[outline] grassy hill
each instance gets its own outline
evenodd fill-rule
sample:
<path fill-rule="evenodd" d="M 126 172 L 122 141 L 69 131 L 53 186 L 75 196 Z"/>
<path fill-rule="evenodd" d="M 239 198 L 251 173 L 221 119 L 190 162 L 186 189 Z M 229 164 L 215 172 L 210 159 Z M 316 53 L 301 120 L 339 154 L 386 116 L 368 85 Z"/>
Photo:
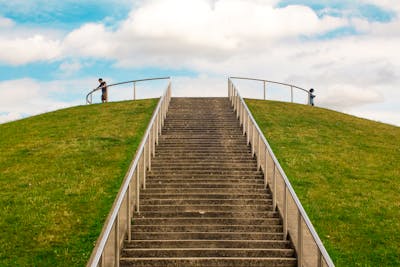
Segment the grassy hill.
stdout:
<path fill-rule="evenodd" d="M 0 266 L 82 266 L 86 263 L 132 158 L 150 119 L 158 99 L 143 100 L 75 107 L 0 125 L 0 248 Z"/>
<path fill-rule="evenodd" d="M 251 111 L 271 145 L 276 155 L 294 187 L 303 205 L 333 260 L 337 266 L 400 266 L 400 132 L 400 128 L 359 118 L 320 108 L 286 103 L 257 100 L 246 100 Z"/>

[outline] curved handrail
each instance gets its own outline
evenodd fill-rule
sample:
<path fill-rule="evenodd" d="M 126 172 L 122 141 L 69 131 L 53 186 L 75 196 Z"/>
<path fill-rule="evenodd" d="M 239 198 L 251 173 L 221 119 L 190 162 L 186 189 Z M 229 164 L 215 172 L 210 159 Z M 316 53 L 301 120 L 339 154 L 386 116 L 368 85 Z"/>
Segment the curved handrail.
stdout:
<path fill-rule="evenodd" d="M 112 208 L 103 227 L 102 231 L 90 258 L 86 266 L 92 266 L 90 267 L 108 265 L 106 262 L 111 261 L 113 266 L 118 266 L 119 258 L 119 253 L 124 236 L 128 235 L 128 240 L 132 239 L 130 230 L 132 211 L 134 206 L 139 213 L 139 194 L 141 185 L 145 188 L 146 170 L 151 170 L 151 157 L 155 155 L 155 146 L 161 133 L 161 129 L 165 119 L 171 97 L 171 83 L 169 83 L 167 88 L 159 101 L 147 128 L 139 147 L 126 175 Z"/>
<path fill-rule="evenodd" d="M 248 136 L 248 140 L 252 148 L 252 153 L 256 155 L 258 159 L 258 163 L 259 168 L 263 168 L 266 176 L 265 179 L 267 183 L 267 162 L 266 158 L 267 156 L 266 151 L 264 156 L 265 166 L 261 162 L 261 155 L 262 153 L 260 147 L 261 142 L 265 144 L 266 150 L 271 158 L 274 166 L 274 175 L 273 179 L 276 179 L 275 174 L 275 169 L 280 173 L 285 185 L 285 193 L 287 189 L 292 197 L 295 204 L 301 217 L 299 221 L 300 229 L 303 221 L 308 229 L 320 253 L 317 257 L 322 257 L 328 267 L 334 267 L 334 264 L 324 246 L 310 220 L 291 184 L 289 180 L 275 155 L 270 145 L 258 125 L 244 100 L 240 95 L 237 89 L 230 79 L 228 79 L 228 96 L 237 115 L 243 125 L 244 131 Z M 303 248 L 300 247 L 299 264 L 298 266 L 302 266 L 302 254 Z M 283 205 L 284 212 L 287 213 L 287 201 L 285 196 Z M 277 190 L 273 192 L 274 198 L 273 202 L 276 203 L 276 198 Z M 297 237 L 301 245 L 300 246 L 303 246 L 302 237 Z M 254 130 L 249 127 L 249 122 L 253 123 Z M 322 266 L 321 260 L 318 260 L 318 266 Z M 258 139 L 257 144 L 258 149 L 256 149 L 255 139 Z M 273 182 L 273 187 L 276 187 L 276 181 Z M 287 217 L 282 219 L 287 221 Z M 288 231 L 286 225 L 284 228 Z M 258 135 L 258 137 L 254 136 Z M 247 121 L 247 128 L 246 124 Z"/>
<path fill-rule="evenodd" d="M 286 83 L 268 80 L 262 79 L 253 78 L 243 77 L 229 77 L 230 80 L 234 79 L 243 80 L 259 81 L 264 83 L 264 101 L 266 98 L 266 83 L 278 84 L 280 85 L 287 86 L 291 88 L 291 101 L 293 104 L 293 88 L 295 88 L 303 91 L 307 93 L 308 95 L 308 104 L 310 104 L 310 94 L 309 90 L 305 89 L 295 85 Z"/>
<path fill-rule="evenodd" d="M 115 83 L 113 84 L 107 85 L 107 88 L 115 86 L 124 84 L 133 83 L 134 85 L 134 101 L 136 98 L 136 89 L 135 87 L 136 83 L 141 82 L 148 81 L 159 80 L 170 79 L 170 77 L 158 77 L 154 78 L 149 78 L 134 80 L 122 82 Z M 92 99 L 89 100 L 89 97 L 92 98 L 92 94 L 97 91 L 101 89 L 102 88 L 97 87 L 93 89 L 86 95 L 86 104 L 92 104 Z"/>

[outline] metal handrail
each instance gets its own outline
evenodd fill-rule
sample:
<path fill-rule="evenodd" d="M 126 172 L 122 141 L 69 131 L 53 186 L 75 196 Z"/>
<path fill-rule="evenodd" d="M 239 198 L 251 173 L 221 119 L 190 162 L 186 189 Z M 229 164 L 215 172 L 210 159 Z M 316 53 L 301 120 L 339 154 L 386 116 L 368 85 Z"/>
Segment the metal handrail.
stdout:
<path fill-rule="evenodd" d="M 298 86 L 286 83 L 268 80 L 262 79 L 253 78 L 241 77 L 231 77 L 229 78 L 230 80 L 235 79 L 244 80 L 259 81 L 263 82 L 264 86 L 263 94 L 264 96 L 264 100 L 266 100 L 266 84 L 269 83 L 283 85 L 291 88 L 291 103 L 295 102 L 294 101 L 294 96 L 293 98 L 294 93 L 293 90 L 294 88 L 305 92 L 307 93 L 308 97 L 307 103 L 310 105 L 310 98 L 311 92 L 308 91 L 310 90 L 307 90 Z"/>
<path fill-rule="evenodd" d="M 240 122 L 243 127 L 243 134 L 247 134 L 247 142 L 251 145 L 252 155 L 257 157 L 257 168 L 264 171 L 264 182 L 266 187 L 269 186 L 273 195 L 273 205 L 274 209 L 278 209 L 282 217 L 284 232 L 284 239 L 291 238 L 294 243 L 298 258 L 298 266 L 325 266 L 334 267 L 334 264 L 322 243 L 294 190 L 290 182 L 276 157 L 273 152 L 271 147 L 259 127 L 243 99 L 240 95 L 237 89 L 230 79 L 228 79 L 228 95 L 233 107 Z M 295 205 L 295 212 L 298 216 L 290 216 L 288 205 L 289 201 L 288 197 L 291 197 Z M 306 239 L 308 245 L 307 250 L 304 247 L 304 236 L 303 229 L 304 223 L 312 239 Z M 281 190 L 278 190 L 278 178 L 279 174 L 283 183 Z M 289 227 L 289 223 L 297 222 L 297 227 Z M 310 246 L 315 249 L 310 249 Z"/>
<path fill-rule="evenodd" d="M 119 254 L 124 240 L 126 236 L 129 242 L 131 239 L 131 220 L 133 209 L 139 212 L 139 196 L 141 187 L 145 189 L 146 185 L 146 171 L 151 171 L 151 158 L 155 156 L 155 146 L 158 142 L 159 137 L 168 109 L 171 96 L 171 83 L 169 83 L 165 92 L 160 99 L 151 119 L 140 145 L 125 177 L 116 199 L 104 225 L 101 233 L 97 241 L 87 265 L 91 267 L 104 266 L 119 266 Z"/>
<path fill-rule="evenodd" d="M 108 85 L 107 84 L 107 88 L 119 85 L 133 83 L 134 93 L 133 100 L 136 100 L 136 83 L 141 82 L 148 81 L 159 80 L 170 79 L 170 77 L 158 77 L 156 78 L 150 78 L 134 80 L 130 81 L 120 82 Z M 92 97 L 93 93 L 101 89 L 101 88 L 97 87 L 93 89 L 86 95 L 86 104 L 92 104 Z M 89 98 L 90 96 L 90 100 Z"/>

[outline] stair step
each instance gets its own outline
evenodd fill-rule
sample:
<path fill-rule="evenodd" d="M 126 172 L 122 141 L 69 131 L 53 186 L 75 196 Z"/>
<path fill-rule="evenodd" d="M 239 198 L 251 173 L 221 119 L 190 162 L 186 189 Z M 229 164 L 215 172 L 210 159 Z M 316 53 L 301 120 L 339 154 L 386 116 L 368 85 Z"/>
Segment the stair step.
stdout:
<path fill-rule="evenodd" d="M 138 232 L 199 232 L 249 232 L 253 231 L 258 232 L 265 232 L 274 233 L 283 231 L 282 225 L 229 225 L 211 224 L 203 225 L 205 224 L 197 225 L 135 225 L 135 231 Z"/>
<path fill-rule="evenodd" d="M 236 194 L 232 195 L 231 193 L 215 193 L 211 194 L 203 193 L 204 194 L 198 193 L 182 193 L 178 194 L 178 193 L 174 194 L 166 193 L 141 193 L 140 195 L 140 199 L 179 199 L 177 200 L 184 199 L 267 199 L 271 197 L 266 194 Z"/>
<path fill-rule="evenodd" d="M 254 199 L 249 199 L 179 199 L 181 200 L 173 199 L 141 199 L 140 202 L 141 207 L 145 205 L 217 205 L 228 205 L 226 204 L 235 205 L 272 205 L 272 199 Z"/>
<path fill-rule="evenodd" d="M 259 194 L 263 194 L 266 192 L 265 189 L 261 188 L 234 188 L 236 187 L 228 188 L 205 188 L 199 187 L 201 188 L 188 187 L 190 188 L 147 188 L 142 192 L 145 194 L 178 194 L 182 193 L 186 194 L 190 194 L 205 193 L 209 195 L 212 194 L 224 194 L 228 193 L 237 194 L 235 193 L 242 194 L 252 194 L 250 193 Z"/>
<path fill-rule="evenodd" d="M 285 240 L 199 240 L 193 239 L 195 240 L 137 240 L 125 241 L 125 248 L 150 248 L 154 249 L 159 248 L 241 248 L 245 249 L 248 248 L 283 249 L 287 249 L 291 248 L 290 242 Z"/>
<path fill-rule="evenodd" d="M 254 249 L 232 248 L 196 248 L 198 249 L 190 248 L 173 248 L 153 249 L 149 249 L 145 248 L 143 249 L 124 249 L 122 253 L 122 257 L 129 257 L 133 258 L 138 257 L 146 257 L 169 258 L 173 258 L 177 257 L 181 258 L 190 257 L 264 257 L 294 257 L 294 249 Z"/>
<path fill-rule="evenodd" d="M 283 233 L 275 233 L 253 232 L 138 232 L 132 231 L 132 239 L 137 240 L 145 239 L 158 240 L 165 240 L 175 239 L 179 240 L 186 239 L 206 239 L 204 240 L 212 239 L 235 240 L 239 239 L 252 240 L 283 240 Z"/>
<path fill-rule="evenodd" d="M 146 186 L 146 190 L 151 189 L 164 189 L 169 190 L 178 188 L 183 189 L 197 188 L 208 189 L 214 189 L 218 188 L 229 189 L 237 189 L 238 185 L 239 184 L 233 184 L 228 182 L 224 183 L 206 183 L 190 182 L 184 181 L 186 182 L 176 183 L 147 183 Z M 260 183 L 254 184 L 256 183 L 241 183 L 240 186 L 241 189 L 251 190 L 254 189 L 263 189 L 264 191 L 264 185 Z"/>
<path fill-rule="evenodd" d="M 189 212 L 219 212 L 226 211 L 224 212 L 244 211 L 248 212 L 267 211 L 272 211 L 273 209 L 272 205 L 266 205 L 262 206 L 256 205 L 218 205 L 220 206 L 212 205 L 155 205 L 145 205 L 141 204 L 140 209 L 143 212 L 152 211 L 156 212 L 160 211 Z"/>
<path fill-rule="evenodd" d="M 193 257 L 191 258 L 121 258 L 120 266 L 163 266 L 167 267 L 186 266 L 205 266 L 209 267 L 216 266 L 226 266 L 233 267 L 238 266 L 257 267 L 261 266 L 263 267 L 267 266 L 274 267 L 289 267 L 296 266 L 297 262 L 296 258 L 257 258 L 235 257 L 229 258 L 223 257 L 219 257 L 199 258 Z"/>
<path fill-rule="evenodd" d="M 186 225 L 190 224 L 197 225 L 224 224 L 235 225 L 273 225 L 280 224 L 281 220 L 278 218 L 256 218 L 242 217 L 228 218 L 208 217 L 204 217 L 194 218 L 190 217 L 174 218 L 152 218 L 134 217 L 132 220 L 134 225 L 151 225 L 158 224 L 169 225 L 173 224 L 178 225 Z"/>

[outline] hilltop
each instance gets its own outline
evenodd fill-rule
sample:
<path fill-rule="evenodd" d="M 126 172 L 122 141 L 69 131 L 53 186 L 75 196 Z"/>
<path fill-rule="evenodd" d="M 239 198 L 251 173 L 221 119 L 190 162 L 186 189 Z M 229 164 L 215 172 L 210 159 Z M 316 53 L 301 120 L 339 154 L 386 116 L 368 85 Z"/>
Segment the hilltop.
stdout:
<path fill-rule="evenodd" d="M 0 266 L 81 266 L 86 263 L 118 190 L 125 173 L 139 143 L 158 100 L 151 99 L 74 107 L 0 125 L 0 205 L 1 209 L 0 226 L 3 230 L 0 236 Z M 400 229 L 400 198 L 400 128 L 359 118 L 320 108 L 272 101 L 246 100 L 257 121 L 264 132 L 332 258 L 337 266 L 400 266 L 400 243 L 396 238 Z"/>

